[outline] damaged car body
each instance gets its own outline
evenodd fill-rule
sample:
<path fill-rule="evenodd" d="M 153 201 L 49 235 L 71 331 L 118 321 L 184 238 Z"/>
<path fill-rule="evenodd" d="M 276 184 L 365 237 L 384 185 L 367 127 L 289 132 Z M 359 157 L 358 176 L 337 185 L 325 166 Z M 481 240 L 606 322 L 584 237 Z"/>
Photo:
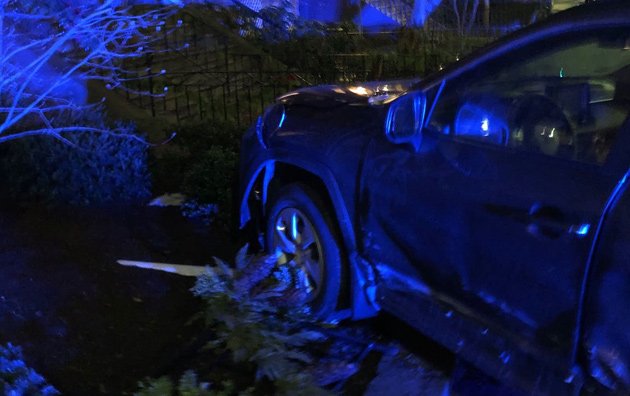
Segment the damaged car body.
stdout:
<path fill-rule="evenodd" d="M 245 135 L 240 156 L 241 226 L 262 237 L 259 245 L 283 252 L 279 265 L 294 263 L 305 272 L 300 281 L 309 293 L 308 303 L 319 317 L 367 317 L 382 309 L 396 315 L 491 376 L 531 394 L 568 394 L 630 391 L 630 237 L 630 76 L 630 4 L 615 2 L 589 4 L 552 16 L 545 22 L 526 28 L 423 80 L 387 82 L 350 87 L 331 85 L 303 89 L 281 96 Z"/>

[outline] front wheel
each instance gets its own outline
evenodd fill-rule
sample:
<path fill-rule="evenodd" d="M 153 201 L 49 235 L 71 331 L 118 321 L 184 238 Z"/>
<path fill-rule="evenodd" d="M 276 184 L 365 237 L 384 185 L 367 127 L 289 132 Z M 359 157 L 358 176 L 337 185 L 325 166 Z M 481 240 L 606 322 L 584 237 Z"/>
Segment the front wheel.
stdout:
<path fill-rule="evenodd" d="M 321 319 L 329 317 L 336 309 L 341 289 L 343 272 L 343 258 L 340 240 L 326 204 L 314 190 L 302 184 L 291 184 L 281 188 L 271 199 L 266 224 L 266 243 L 268 252 L 281 251 L 278 265 L 287 265 L 292 262 L 298 272 L 298 276 L 294 277 L 294 287 L 305 291 L 305 301 L 315 316 Z"/>

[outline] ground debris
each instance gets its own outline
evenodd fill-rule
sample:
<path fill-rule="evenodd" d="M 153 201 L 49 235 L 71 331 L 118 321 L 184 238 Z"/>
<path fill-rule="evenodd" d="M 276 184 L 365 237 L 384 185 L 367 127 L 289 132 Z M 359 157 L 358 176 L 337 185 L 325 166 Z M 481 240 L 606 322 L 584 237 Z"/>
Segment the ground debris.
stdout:
<path fill-rule="evenodd" d="M 316 365 L 312 367 L 308 370 L 309 374 L 314 378 L 319 386 L 326 386 L 334 384 L 347 379 L 357 373 L 359 369 L 359 365 L 353 362 L 329 360 L 327 361 L 321 361 Z"/>

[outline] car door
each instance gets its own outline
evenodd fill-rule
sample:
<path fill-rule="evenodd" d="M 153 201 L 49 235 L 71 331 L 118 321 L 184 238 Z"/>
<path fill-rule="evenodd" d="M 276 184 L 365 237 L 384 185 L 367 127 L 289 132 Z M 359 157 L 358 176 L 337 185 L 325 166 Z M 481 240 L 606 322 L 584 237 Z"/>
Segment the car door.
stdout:
<path fill-rule="evenodd" d="M 407 279 L 407 283 L 434 294 L 446 296 L 463 311 L 471 312 L 548 348 L 565 354 L 570 348 L 585 266 L 593 241 L 594 232 L 606 203 L 626 169 L 608 162 L 621 125 L 627 117 L 629 108 L 619 85 L 620 75 L 630 62 L 627 46 L 627 29 L 607 28 L 544 37 L 446 80 L 425 128 L 420 150 L 376 140 L 367 156 L 362 193 L 362 226 L 364 230 L 364 253 L 378 264 Z"/>

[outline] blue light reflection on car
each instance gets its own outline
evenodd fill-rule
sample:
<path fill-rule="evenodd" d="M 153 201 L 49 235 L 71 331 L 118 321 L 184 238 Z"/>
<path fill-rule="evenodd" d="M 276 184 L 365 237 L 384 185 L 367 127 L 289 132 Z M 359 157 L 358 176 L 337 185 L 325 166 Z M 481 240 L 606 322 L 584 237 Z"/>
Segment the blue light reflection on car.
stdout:
<path fill-rule="evenodd" d="M 283 111 L 282 114 L 281 118 L 278 125 L 277 129 L 280 129 L 282 127 L 286 117 L 286 112 Z"/>
<path fill-rule="evenodd" d="M 577 235 L 582 236 L 586 236 L 588 233 L 590 229 L 590 225 L 588 224 L 582 224 L 576 232 Z"/>
<path fill-rule="evenodd" d="M 462 105 L 455 120 L 454 131 L 455 135 L 465 138 L 489 141 L 502 145 L 507 144 L 507 133 L 508 129 L 507 124 L 499 115 L 496 115 L 489 111 L 492 107 L 485 104 L 479 104 L 474 101 L 469 101 Z"/>
<path fill-rule="evenodd" d="M 486 117 L 482 119 L 481 126 L 481 130 L 485 133 L 486 137 L 489 130 L 489 119 Z"/>
<path fill-rule="evenodd" d="M 298 235 L 298 219 L 296 214 L 293 214 L 291 218 L 291 234 L 294 240 L 296 240 Z"/>

